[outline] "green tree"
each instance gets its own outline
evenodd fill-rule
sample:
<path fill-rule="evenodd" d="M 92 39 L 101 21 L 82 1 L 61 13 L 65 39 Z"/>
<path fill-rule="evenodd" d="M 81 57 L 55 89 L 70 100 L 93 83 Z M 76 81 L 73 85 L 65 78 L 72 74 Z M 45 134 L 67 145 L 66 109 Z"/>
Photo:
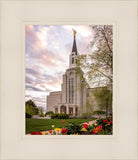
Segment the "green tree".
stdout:
<path fill-rule="evenodd" d="M 106 87 L 100 87 L 102 88 L 97 88 L 93 93 L 98 103 L 99 108 L 102 112 L 104 110 L 105 112 L 107 104 L 108 106 L 108 111 L 112 112 L 112 94 L 111 90 Z"/>
<path fill-rule="evenodd" d="M 29 100 L 25 102 L 26 109 L 26 113 L 30 114 L 31 115 L 38 115 L 38 108 L 35 103 L 31 100 Z"/>
<path fill-rule="evenodd" d="M 28 104 L 34 107 L 37 107 L 35 103 L 30 99 L 31 100 L 26 101 L 25 104 Z"/>
<path fill-rule="evenodd" d="M 35 114 L 33 110 L 31 105 L 30 107 L 29 104 L 26 104 L 26 113 L 27 113 L 32 116 L 32 115 L 36 115 Z"/>
<path fill-rule="evenodd" d="M 92 28 L 93 34 L 92 40 L 89 44 L 89 48 L 90 46 L 92 50 L 92 54 L 88 55 L 81 55 L 77 61 L 78 70 L 78 72 L 80 67 L 84 69 L 86 74 L 85 76 L 89 82 L 91 82 L 97 86 L 107 86 L 112 90 L 113 69 L 112 58 L 113 60 L 113 40 L 112 25 L 93 25 L 95 26 L 90 26 L 91 30 Z"/>
<path fill-rule="evenodd" d="M 94 92 L 95 99 L 96 99 L 101 110 L 105 110 L 107 105 L 108 105 L 108 110 L 112 110 L 112 93 L 113 73 L 113 29 L 112 25 L 93 25 L 89 27 L 91 28 L 93 33 L 92 37 L 92 41 L 90 41 L 89 46 L 91 48 L 92 52 L 90 55 L 80 55 L 77 61 L 77 68 L 76 73 L 80 73 L 81 69 L 82 68 L 85 73 L 85 80 L 91 85 L 89 86 L 97 87 L 97 88 Z"/>
<path fill-rule="evenodd" d="M 39 115 L 40 117 L 44 117 L 43 108 L 41 107 L 39 107 Z"/>

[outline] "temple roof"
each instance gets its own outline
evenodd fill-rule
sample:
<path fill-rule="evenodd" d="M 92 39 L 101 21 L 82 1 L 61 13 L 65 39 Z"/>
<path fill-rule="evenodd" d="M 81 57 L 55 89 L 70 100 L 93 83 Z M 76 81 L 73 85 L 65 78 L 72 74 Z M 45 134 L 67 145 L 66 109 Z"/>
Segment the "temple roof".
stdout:
<path fill-rule="evenodd" d="M 77 56 L 77 51 L 76 38 L 76 32 L 77 31 L 73 30 L 74 34 L 74 40 L 72 50 L 73 53 L 74 51 Z"/>
<path fill-rule="evenodd" d="M 72 52 L 75 52 L 76 56 L 77 54 L 77 47 L 76 42 L 76 38 L 74 37 L 73 47 L 72 48 Z"/>

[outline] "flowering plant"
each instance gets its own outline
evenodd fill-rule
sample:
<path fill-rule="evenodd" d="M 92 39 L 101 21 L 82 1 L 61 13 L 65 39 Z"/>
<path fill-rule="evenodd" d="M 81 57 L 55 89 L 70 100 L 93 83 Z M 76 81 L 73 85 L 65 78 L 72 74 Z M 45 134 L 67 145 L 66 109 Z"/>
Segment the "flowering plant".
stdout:
<path fill-rule="evenodd" d="M 40 132 L 31 132 L 31 135 L 42 135 L 42 133 Z"/>
<path fill-rule="evenodd" d="M 61 129 L 60 128 L 56 128 L 53 130 L 57 131 L 61 131 Z"/>
<path fill-rule="evenodd" d="M 84 128 L 88 128 L 88 124 L 84 124 L 83 126 Z"/>
<path fill-rule="evenodd" d="M 103 122 L 106 123 L 108 122 L 107 119 L 104 119 Z"/>
<path fill-rule="evenodd" d="M 81 131 L 87 132 L 87 129 L 86 128 L 82 128 Z"/>
<path fill-rule="evenodd" d="M 54 129 L 50 130 L 41 132 L 31 132 L 31 135 L 50 135 L 48 134 L 55 135 L 91 135 L 89 134 L 98 135 L 108 135 L 112 134 L 112 125 L 113 121 L 112 117 L 106 117 L 108 118 L 103 118 L 93 121 L 89 123 L 90 122 L 86 122 L 82 124 L 80 124 L 73 122 L 69 123 L 65 126 L 62 128 L 54 128 L 54 125 L 52 125 L 52 128 Z M 61 121 L 61 123 L 65 123 L 65 121 Z"/>
<path fill-rule="evenodd" d="M 63 134 L 67 132 L 67 129 L 62 129 L 61 131 Z"/>
<path fill-rule="evenodd" d="M 112 117 L 108 117 L 105 119 L 101 119 L 97 120 L 97 125 L 102 126 L 102 129 L 105 131 L 101 133 L 102 132 L 98 132 L 98 134 L 110 134 L 108 135 L 112 134 L 112 124 L 113 120 Z"/>
<path fill-rule="evenodd" d="M 66 132 L 67 135 L 74 134 L 81 134 L 82 133 L 81 128 L 82 130 L 82 126 L 83 125 L 79 124 L 73 122 L 71 123 L 70 123 L 64 127 L 67 129 L 67 134 Z"/>
<path fill-rule="evenodd" d="M 49 130 L 50 135 L 52 132 L 52 130 Z"/>
<path fill-rule="evenodd" d="M 102 126 L 99 126 L 97 127 L 93 130 L 94 135 L 95 134 L 96 134 L 100 132 L 101 130 L 103 133 L 104 129 L 103 131 Z"/>

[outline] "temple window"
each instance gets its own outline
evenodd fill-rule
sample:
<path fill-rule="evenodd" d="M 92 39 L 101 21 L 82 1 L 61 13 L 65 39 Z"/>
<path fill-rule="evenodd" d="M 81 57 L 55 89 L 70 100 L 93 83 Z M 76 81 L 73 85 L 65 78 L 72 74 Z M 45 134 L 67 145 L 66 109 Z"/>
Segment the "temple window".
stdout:
<path fill-rule="evenodd" d="M 69 103 L 73 103 L 74 101 L 74 78 L 69 78 Z"/>
<path fill-rule="evenodd" d="M 74 64 L 74 58 L 72 58 L 72 64 Z"/>

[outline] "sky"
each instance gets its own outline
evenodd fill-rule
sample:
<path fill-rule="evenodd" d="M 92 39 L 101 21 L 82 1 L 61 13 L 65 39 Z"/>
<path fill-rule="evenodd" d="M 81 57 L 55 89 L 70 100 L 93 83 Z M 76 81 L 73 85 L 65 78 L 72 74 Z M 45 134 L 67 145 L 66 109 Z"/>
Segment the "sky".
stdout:
<path fill-rule="evenodd" d="M 92 40 L 93 34 L 92 30 L 89 25 L 26 25 L 25 28 L 25 39 L 26 69 L 25 67 L 26 73 L 26 101 L 30 99 L 32 99 L 38 107 L 43 107 L 44 111 L 46 110 L 46 98 L 49 93 L 55 91 L 61 91 L 62 77 L 69 65 L 69 54 L 71 54 L 72 47 L 73 43 L 73 33 L 72 29 L 75 29 L 77 33 L 76 35 L 76 39 L 77 49 L 80 55 L 83 54 L 91 54 L 92 52 L 92 48 L 87 46 L 89 46 L 89 42 Z"/>

